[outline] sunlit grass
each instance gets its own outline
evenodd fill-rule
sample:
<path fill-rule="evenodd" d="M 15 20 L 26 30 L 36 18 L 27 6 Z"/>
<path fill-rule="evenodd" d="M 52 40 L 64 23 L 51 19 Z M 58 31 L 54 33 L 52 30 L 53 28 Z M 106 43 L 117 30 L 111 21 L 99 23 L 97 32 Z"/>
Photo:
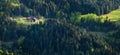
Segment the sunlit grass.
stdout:
<path fill-rule="evenodd" d="M 96 14 L 86 14 L 84 15 L 79 15 L 77 18 L 76 22 L 80 22 L 81 19 L 89 20 L 90 21 L 91 20 L 103 22 L 106 20 L 102 17 L 101 16 L 97 16 Z"/>
<path fill-rule="evenodd" d="M 14 17 L 16 18 L 12 19 L 14 21 L 18 24 L 30 25 L 37 24 L 44 24 L 45 23 L 45 19 L 44 18 L 40 18 L 38 22 L 31 22 L 26 20 L 26 17 Z"/>
<path fill-rule="evenodd" d="M 12 2 L 11 5 L 11 6 L 16 7 L 20 6 L 20 4 Z"/>
<path fill-rule="evenodd" d="M 105 18 L 108 17 L 108 19 L 112 20 L 110 21 L 115 21 L 116 22 L 120 21 L 120 9 L 116 9 L 118 10 L 115 10 L 107 14 L 101 16 Z"/>

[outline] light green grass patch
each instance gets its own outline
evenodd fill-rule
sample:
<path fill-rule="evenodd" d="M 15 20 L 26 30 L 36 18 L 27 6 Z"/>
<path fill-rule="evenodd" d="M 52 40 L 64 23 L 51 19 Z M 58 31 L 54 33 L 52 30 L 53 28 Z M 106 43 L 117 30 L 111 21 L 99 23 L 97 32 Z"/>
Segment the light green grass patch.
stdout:
<path fill-rule="evenodd" d="M 37 21 L 39 22 L 30 22 L 26 20 L 26 17 L 15 17 L 14 19 L 12 18 L 10 19 L 16 22 L 18 24 L 30 25 L 37 24 L 44 24 L 45 22 L 45 18 L 41 18 Z"/>
<path fill-rule="evenodd" d="M 108 17 L 108 19 L 112 20 L 110 21 L 115 21 L 116 22 L 120 21 L 120 9 L 116 9 L 118 10 L 115 10 L 107 14 L 101 16 L 105 18 Z"/>
<path fill-rule="evenodd" d="M 19 7 L 20 5 L 20 4 L 12 2 L 11 5 L 11 6 L 15 7 Z"/>
<path fill-rule="evenodd" d="M 78 16 L 76 21 L 79 22 L 80 22 L 81 19 L 90 20 L 96 20 L 94 21 L 98 20 L 99 16 L 98 16 L 95 14 L 84 14 L 86 15 L 82 15 Z"/>

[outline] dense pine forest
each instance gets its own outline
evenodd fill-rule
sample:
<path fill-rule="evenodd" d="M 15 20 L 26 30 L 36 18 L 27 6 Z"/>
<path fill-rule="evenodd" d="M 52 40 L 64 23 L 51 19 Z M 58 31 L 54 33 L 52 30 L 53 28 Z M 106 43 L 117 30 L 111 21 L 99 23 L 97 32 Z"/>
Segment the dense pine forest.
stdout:
<path fill-rule="evenodd" d="M 120 0 L 0 0 L 0 55 L 120 55 L 120 15 L 119 17 L 120 11 Z"/>

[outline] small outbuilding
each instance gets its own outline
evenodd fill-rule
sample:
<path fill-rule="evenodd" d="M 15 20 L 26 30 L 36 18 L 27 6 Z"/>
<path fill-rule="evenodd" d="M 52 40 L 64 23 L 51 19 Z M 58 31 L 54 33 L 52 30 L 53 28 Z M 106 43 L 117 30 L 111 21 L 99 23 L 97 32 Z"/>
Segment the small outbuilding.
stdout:
<path fill-rule="evenodd" d="M 29 22 L 38 22 L 39 21 L 38 18 L 31 16 L 32 17 L 28 17 L 25 19 Z"/>

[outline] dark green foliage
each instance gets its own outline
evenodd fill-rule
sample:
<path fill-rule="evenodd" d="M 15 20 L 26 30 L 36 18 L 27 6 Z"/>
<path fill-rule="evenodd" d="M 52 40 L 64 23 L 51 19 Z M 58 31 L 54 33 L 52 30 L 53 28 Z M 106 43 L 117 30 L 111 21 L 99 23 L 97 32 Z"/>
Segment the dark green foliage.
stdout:
<path fill-rule="evenodd" d="M 119 4 L 120 1 L 118 0 L 0 0 L 0 55 L 120 55 L 120 25 L 113 22 L 112 22 L 106 17 L 103 22 L 101 22 L 101 18 L 96 15 L 99 15 L 104 14 L 110 12 L 110 11 L 118 8 Z M 45 18 L 45 23 L 41 24 L 33 24 L 31 25 L 19 24 L 15 22 L 10 20 L 9 17 L 14 16 L 41 16 L 48 17 L 50 18 Z M 85 13 L 97 13 L 95 14 L 90 14 L 82 16 L 83 14 L 87 14 Z"/>
<path fill-rule="evenodd" d="M 98 15 L 105 14 L 113 10 L 118 8 L 120 4 L 119 3 L 120 1 L 118 0 L 72 0 L 74 1 L 68 0 L 59 0 L 61 1 L 57 0 L 11 0 L 13 1 L 5 0 L 9 2 L 5 2 L 10 5 L 8 6 L 11 8 L 7 8 L 12 12 L 9 12 L 11 16 L 31 16 L 29 15 L 35 16 L 40 15 L 45 17 L 54 18 L 59 18 L 63 17 L 61 18 L 65 17 L 69 18 L 72 13 L 79 12 L 82 14 L 94 13 Z M 11 5 L 12 4 L 14 5 Z M 17 6 L 18 5 L 20 6 Z"/>
<path fill-rule="evenodd" d="M 14 36 L 11 36 L 11 34 L 7 34 L 8 36 L 12 38 L 8 38 L 6 35 L 7 40 L 3 40 L 8 44 L 3 44 L 2 48 L 3 47 L 6 48 L 11 52 L 15 53 L 16 54 L 20 54 L 25 55 L 23 54 L 30 55 L 56 55 L 54 54 L 61 55 L 88 55 L 86 54 L 95 55 L 104 55 L 115 54 L 120 54 L 119 52 L 120 48 L 119 46 L 120 42 L 118 41 L 119 39 L 119 37 L 117 39 L 114 37 L 112 36 L 116 36 L 113 34 L 117 34 L 119 36 L 118 32 L 112 33 L 111 34 L 107 33 L 112 31 L 112 29 L 108 29 L 110 30 L 108 31 L 102 30 L 102 33 L 101 30 L 93 29 L 95 30 L 90 29 L 88 29 L 93 31 L 89 31 L 85 30 L 89 27 L 89 25 L 85 26 L 84 25 L 78 26 L 72 25 L 74 24 L 69 23 L 65 20 L 61 20 L 55 19 L 53 20 L 49 20 L 44 24 L 39 24 L 33 25 L 26 27 L 24 25 L 16 26 L 16 29 L 13 29 L 17 32 L 14 32 L 12 30 L 12 34 L 14 33 Z M 106 26 L 107 25 L 111 26 L 111 28 L 115 28 L 115 26 L 112 26 L 112 23 L 107 22 L 99 24 L 92 21 L 96 24 L 93 27 L 97 25 L 98 25 L 97 27 L 101 28 L 99 29 L 106 28 L 110 28 Z M 11 41 L 15 43 L 12 44 L 8 43 Z M 115 29 L 113 29 L 114 31 L 119 29 L 118 28 L 118 27 Z M 8 32 L 12 29 L 8 29 L 7 33 Z M 116 41 L 111 40 L 113 39 L 113 37 Z M 12 45 L 11 47 L 7 47 L 10 45 Z M 92 24 L 90 21 L 89 24 Z M 9 42 L 7 41 L 10 40 Z M 115 25 L 114 23 L 113 25 Z M 15 27 L 14 25 L 13 27 Z M 105 31 L 106 33 L 104 33 Z M 110 39 L 111 37 L 112 39 Z M 108 23 L 110 24 L 107 24 Z M 105 28 L 104 26 L 105 25 Z M 83 26 L 85 27 L 82 27 Z M 13 39 L 15 40 L 12 40 Z"/>

